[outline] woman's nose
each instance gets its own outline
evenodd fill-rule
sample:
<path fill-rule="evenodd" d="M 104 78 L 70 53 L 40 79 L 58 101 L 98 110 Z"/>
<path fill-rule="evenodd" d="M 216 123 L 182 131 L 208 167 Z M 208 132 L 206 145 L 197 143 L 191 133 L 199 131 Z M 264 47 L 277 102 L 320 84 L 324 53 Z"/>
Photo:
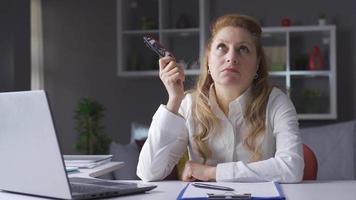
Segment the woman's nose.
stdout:
<path fill-rule="evenodd" d="M 238 58 L 237 53 L 233 52 L 235 51 L 230 51 L 230 52 L 226 54 L 226 62 L 231 63 L 234 65 L 238 64 Z"/>

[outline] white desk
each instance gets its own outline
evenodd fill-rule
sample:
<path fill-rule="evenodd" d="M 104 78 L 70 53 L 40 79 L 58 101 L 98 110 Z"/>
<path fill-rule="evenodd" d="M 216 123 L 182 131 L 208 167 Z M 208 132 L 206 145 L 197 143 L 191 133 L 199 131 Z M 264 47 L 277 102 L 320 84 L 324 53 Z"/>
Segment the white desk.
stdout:
<path fill-rule="evenodd" d="M 281 184 L 283 192 L 287 200 L 344 200 L 351 200 L 356 199 L 356 180 L 349 181 L 308 181 L 297 184 Z M 154 184 L 159 186 L 153 190 L 143 194 L 138 194 L 113 198 L 110 199 L 125 200 L 174 200 L 182 189 L 186 186 L 187 182 L 177 181 L 164 181 L 160 182 L 151 182 L 148 184 Z M 113 162 L 91 169 L 80 170 L 80 173 L 73 173 L 68 176 L 70 177 L 97 177 L 118 169 L 124 165 L 122 162 Z M 16 194 L 0 191 L 0 199 L 13 200 L 36 200 L 47 199 L 43 198 Z M 142 182 L 137 180 L 132 182 Z"/>
<path fill-rule="evenodd" d="M 286 200 L 345 200 L 351 200 L 356 199 L 356 180 L 351 181 L 310 181 L 297 184 L 282 184 L 282 189 L 285 194 Z M 179 181 L 164 181 L 162 182 L 154 182 L 152 183 L 158 185 L 158 187 L 151 191 L 144 194 L 139 194 L 114 198 L 110 199 L 125 200 L 172 200 L 176 199 L 177 195 L 181 190 L 187 183 Z M 44 198 L 34 197 L 3 192 L 0 192 L 0 199 L 23 200 L 35 200 L 46 199 Z"/>
<path fill-rule="evenodd" d="M 352 200 L 356 199 L 356 180 L 352 181 L 333 181 L 317 182 L 313 181 L 305 182 L 297 184 L 282 184 L 282 189 L 284 193 L 287 200 L 348 200 Z M 178 181 L 166 181 L 164 182 L 155 182 L 154 184 L 158 185 L 158 187 L 147 194 L 141 194 L 119 198 L 115 199 L 130 200 L 168 200 L 172 200 L 176 199 L 177 195 L 181 190 L 187 183 Z"/>

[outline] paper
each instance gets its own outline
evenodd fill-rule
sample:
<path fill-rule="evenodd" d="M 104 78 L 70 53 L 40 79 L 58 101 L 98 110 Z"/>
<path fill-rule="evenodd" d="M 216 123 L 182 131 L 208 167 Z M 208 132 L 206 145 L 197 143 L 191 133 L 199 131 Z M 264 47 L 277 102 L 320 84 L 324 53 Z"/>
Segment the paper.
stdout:
<path fill-rule="evenodd" d="M 263 198 L 272 198 L 276 197 L 278 200 L 281 195 L 278 189 L 279 186 L 278 183 L 272 182 L 259 182 L 251 183 L 229 182 L 209 182 L 209 184 L 213 185 L 217 185 L 221 186 L 230 187 L 234 189 L 233 193 L 235 194 L 241 194 L 250 193 L 252 197 Z M 189 184 L 181 197 L 181 199 L 190 199 L 202 197 L 208 197 L 207 193 L 214 194 L 227 194 L 228 191 L 215 190 L 195 187 L 191 184 Z M 230 192 L 228 192 L 229 194 L 233 194 Z"/>
<path fill-rule="evenodd" d="M 90 163 L 97 162 L 103 160 L 110 159 L 114 156 L 110 155 L 63 155 L 64 160 L 67 162 L 73 162 L 86 163 Z"/>
<path fill-rule="evenodd" d="M 113 155 L 66 155 L 62 156 L 64 157 L 65 166 L 68 167 L 88 168 L 93 168 L 100 165 L 111 162 L 112 156 Z"/>
<path fill-rule="evenodd" d="M 108 163 L 112 161 L 109 159 L 107 160 L 103 160 L 98 162 L 88 163 L 69 162 L 65 162 L 65 166 L 67 167 L 71 167 L 86 168 L 92 168 Z"/>

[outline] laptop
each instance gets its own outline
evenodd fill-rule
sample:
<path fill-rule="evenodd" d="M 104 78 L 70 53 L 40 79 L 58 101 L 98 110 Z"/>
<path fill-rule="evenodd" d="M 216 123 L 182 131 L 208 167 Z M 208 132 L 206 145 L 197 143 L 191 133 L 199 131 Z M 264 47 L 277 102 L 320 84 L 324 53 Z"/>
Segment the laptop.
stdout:
<path fill-rule="evenodd" d="M 130 182 L 123 182 L 97 179 L 93 178 L 68 178 L 66 172 L 61 150 L 58 141 L 50 110 L 45 91 L 26 91 L 24 92 L 12 92 L 0 93 L 0 157 L 1 161 L 0 180 L 0 190 L 24 194 L 46 197 L 65 199 L 92 199 L 140 193 L 154 189 L 157 186 Z"/>

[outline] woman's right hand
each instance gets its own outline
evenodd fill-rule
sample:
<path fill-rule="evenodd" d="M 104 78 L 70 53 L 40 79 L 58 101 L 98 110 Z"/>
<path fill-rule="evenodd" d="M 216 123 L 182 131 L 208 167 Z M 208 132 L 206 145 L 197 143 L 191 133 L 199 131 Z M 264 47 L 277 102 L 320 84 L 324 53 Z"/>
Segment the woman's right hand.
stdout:
<path fill-rule="evenodd" d="M 215 181 L 216 179 L 216 167 L 206 165 L 194 162 L 195 161 L 188 160 L 185 164 L 181 179 L 184 181 L 194 181 L 198 180 L 203 181 Z"/>
<path fill-rule="evenodd" d="M 183 83 L 185 79 L 184 71 L 182 66 L 177 63 L 176 62 L 174 58 L 167 56 L 160 59 L 159 60 L 159 69 L 160 67 L 159 75 L 168 93 L 169 97 L 169 99 L 167 105 L 167 109 L 171 111 L 172 112 L 177 114 L 182 100 L 184 97 L 184 87 Z"/>

